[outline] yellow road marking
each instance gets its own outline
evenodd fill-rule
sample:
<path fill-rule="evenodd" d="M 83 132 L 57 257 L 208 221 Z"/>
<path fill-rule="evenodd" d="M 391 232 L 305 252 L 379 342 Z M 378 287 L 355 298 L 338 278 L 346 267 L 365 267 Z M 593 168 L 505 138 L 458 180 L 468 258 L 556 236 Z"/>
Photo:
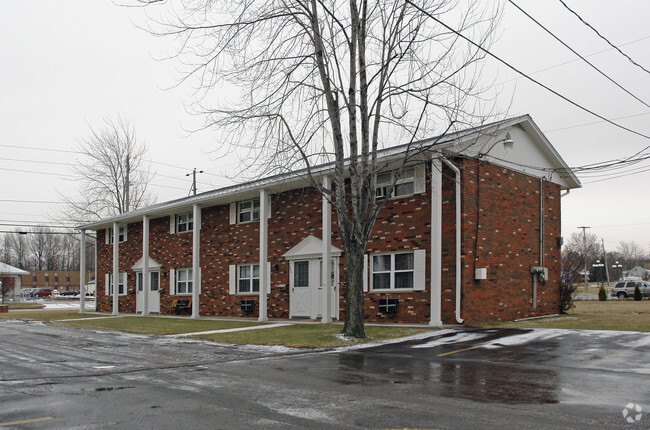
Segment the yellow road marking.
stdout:
<path fill-rule="evenodd" d="M 469 348 L 461 349 L 444 353 L 436 355 L 438 356 L 436 357 L 440 357 L 449 355 L 453 354 L 470 350 L 474 349 L 479 348 L 482 346 L 480 345 L 476 346 L 470 347 Z"/>
<path fill-rule="evenodd" d="M 625 350 L 621 350 L 593 362 L 583 367 L 586 368 L 594 368 L 598 366 L 598 365 L 615 358 L 628 352 L 634 350 L 638 348 L 638 346 L 634 346 L 626 349 Z"/>
<path fill-rule="evenodd" d="M 0 427 L 15 425 L 25 424 L 39 422 L 51 420 L 54 419 L 51 417 L 44 417 L 40 418 L 37 418 L 25 420 L 9 422 L 0 423 Z"/>

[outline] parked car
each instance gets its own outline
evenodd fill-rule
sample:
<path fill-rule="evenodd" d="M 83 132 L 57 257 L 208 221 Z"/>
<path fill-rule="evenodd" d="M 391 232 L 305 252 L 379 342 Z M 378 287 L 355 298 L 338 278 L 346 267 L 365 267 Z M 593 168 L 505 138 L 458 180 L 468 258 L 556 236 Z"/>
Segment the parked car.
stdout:
<path fill-rule="evenodd" d="M 64 291 L 59 294 L 59 296 L 75 296 L 79 295 L 79 291 L 69 290 L 68 291 Z"/>
<path fill-rule="evenodd" d="M 52 289 L 38 289 L 32 294 L 36 297 L 50 297 L 52 294 Z"/>
<path fill-rule="evenodd" d="M 642 281 L 621 281 L 614 286 L 612 290 L 612 296 L 615 296 L 619 298 L 633 297 L 635 288 L 638 284 L 642 297 L 650 297 L 650 283 Z"/>

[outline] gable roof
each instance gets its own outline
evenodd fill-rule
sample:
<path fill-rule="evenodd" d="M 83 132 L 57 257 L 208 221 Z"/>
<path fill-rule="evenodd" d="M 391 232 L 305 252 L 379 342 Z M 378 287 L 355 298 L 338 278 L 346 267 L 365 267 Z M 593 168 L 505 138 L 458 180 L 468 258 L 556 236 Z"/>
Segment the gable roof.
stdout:
<path fill-rule="evenodd" d="M 407 150 L 429 154 L 440 152 L 451 155 L 460 154 L 471 156 L 479 156 L 481 148 L 492 147 L 485 156 L 486 161 L 539 177 L 548 176 L 547 180 L 559 184 L 562 189 L 572 189 L 581 187 L 578 179 L 534 122 L 529 115 L 524 115 L 406 144 L 399 145 L 379 150 L 376 157 L 384 164 L 400 159 Z M 272 193 L 310 186 L 307 168 L 230 186 L 220 188 L 195 195 L 156 204 L 80 226 L 79 229 L 96 230 L 111 227 L 114 222 L 125 223 L 141 221 L 144 215 L 160 217 L 191 210 L 194 205 L 219 205 L 257 197 L 260 190 L 265 189 Z M 518 140 L 524 142 L 523 146 L 515 144 L 516 151 L 507 154 L 500 151 L 497 143 L 505 137 L 506 132 L 515 133 Z M 330 175 L 334 173 L 334 162 L 311 167 L 311 174 L 315 177 Z M 514 153 L 518 154 L 516 160 L 508 160 Z M 543 163 L 543 166 L 534 166 L 535 162 Z"/>
<path fill-rule="evenodd" d="M 0 263 L 0 275 L 11 276 L 17 276 L 28 275 L 31 273 L 30 272 L 11 266 L 5 263 Z"/>
<path fill-rule="evenodd" d="M 287 260 L 291 260 L 301 258 L 311 258 L 322 257 L 323 248 L 323 244 L 322 240 L 310 235 L 292 248 L 283 255 Z M 331 246 L 331 253 L 333 257 L 341 256 L 342 250 L 332 245 Z"/>

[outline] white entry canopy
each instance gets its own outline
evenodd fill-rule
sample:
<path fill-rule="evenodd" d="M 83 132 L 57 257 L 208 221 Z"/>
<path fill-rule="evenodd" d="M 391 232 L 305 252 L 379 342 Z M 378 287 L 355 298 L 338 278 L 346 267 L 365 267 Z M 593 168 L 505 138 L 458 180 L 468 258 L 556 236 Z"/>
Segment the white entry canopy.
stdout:
<path fill-rule="evenodd" d="M 322 256 L 323 252 L 323 247 L 322 240 L 310 235 L 292 248 L 282 256 L 288 260 L 318 258 Z M 331 250 L 332 257 L 340 257 L 342 250 L 332 245 Z"/>
<path fill-rule="evenodd" d="M 156 269 L 160 269 L 161 267 L 162 266 L 150 257 L 148 257 L 148 266 L 149 270 Z M 143 257 L 142 257 L 132 266 L 132 270 L 137 271 L 143 271 Z"/>

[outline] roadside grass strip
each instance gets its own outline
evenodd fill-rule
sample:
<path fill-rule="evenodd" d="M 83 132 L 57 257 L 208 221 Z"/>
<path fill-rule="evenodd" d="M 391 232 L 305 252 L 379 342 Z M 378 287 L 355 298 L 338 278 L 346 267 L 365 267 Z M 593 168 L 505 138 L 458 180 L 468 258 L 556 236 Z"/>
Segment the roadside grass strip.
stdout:
<path fill-rule="evenodd" d="M 235 328 L 227 329 L 223 329 L 207 331 L 188 333 L 182 333 L 178 334 L 170 335 L 170 337 L 182 337 L 202 335 L 206 335 L 222 333 L 228 333 L 241 331 L 252 330 L 256 330 L 274 328 L 294 325 L 287 323 L 275 323 L 273 324 L 269 324 L 252 326 Z"/>
<path fill-rule="evenodd" d="M 59 322 L 80 321 L 84 321 L 95 320 L 108 319 L 123 318 L 127 316 L 125 315 L 118 315 L 116 316 L 112 315 L 110 316 L 96 316 L 77 318 L 53 320 L 50 322 Z"/>

